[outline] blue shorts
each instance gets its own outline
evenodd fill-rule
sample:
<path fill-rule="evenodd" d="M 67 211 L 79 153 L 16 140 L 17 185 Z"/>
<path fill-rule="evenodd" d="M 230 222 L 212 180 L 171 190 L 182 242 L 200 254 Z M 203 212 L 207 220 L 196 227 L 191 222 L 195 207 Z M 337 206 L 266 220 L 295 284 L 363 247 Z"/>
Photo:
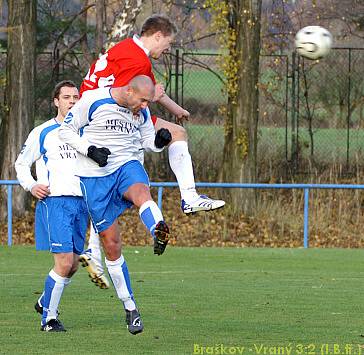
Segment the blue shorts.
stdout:
<path fill-rule="evenodd" d="M 123 194 L 127 191 L 129 187 L 137 183 L 142 183 L 149 186 L 149 178 L 144 168 L 139 161 L 133 160 L 123 165 L 110 175 L 99 177 L 80 177 L 80 182 L 82 193 L 86 203 L 94 228 L 97 233 L 101 232 L 109 228 L 124 210 L 132 206 L 131 202 L 123 198 Z"/>
<path fill-rule="evenodd" d="M 35 214 L 35 237 L 37 250 L 49 250 L 53 253 L 68 253 L 72 252 L 80 255 L 84 248 L 85 238 L 87 231 L 89 217 L 87 208 L 82 197 L 70 196 L 45 197 L 47 198 L 38 201 Z"/>

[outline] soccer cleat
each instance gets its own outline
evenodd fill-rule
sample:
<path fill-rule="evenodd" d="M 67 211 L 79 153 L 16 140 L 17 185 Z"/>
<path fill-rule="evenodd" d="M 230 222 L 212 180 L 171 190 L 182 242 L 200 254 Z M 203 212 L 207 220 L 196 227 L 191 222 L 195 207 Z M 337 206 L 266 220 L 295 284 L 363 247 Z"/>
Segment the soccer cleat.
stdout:
<path fill-rule="evenodd" d="M 189 214 L 202 211 L 208 211 L 215 210 L 221 208 L 225 205 L 225 201 L 221 200 L 214 200 L 209 198 L 205 195 L 200 195 L 196 200 L 190 203 L 188 203 L 184 200 L 182 200 L 182 204 L 181 206 L 182 210 L 185 214 Z"/>
<path fill-rule="evenodd" d="M 104 276 L 103 272 L 99 272 L 99 271 L 95 263 L 92 259 L 92 256 L 90 252 L 90 248 L 84 252 L 84 253 L 80 255 L 79 260 L 84 268 L 85 266 L 87 271 L 92 282 L 97 286 L 101 288 L 101 289 L 105 289 L 109 288 L 109 282 L 105 275 Z"/>
<path fill-rule="evenodd" d="M 154 254 L 158 255 L 162 255 L 164 252 L 169 240 L 169 229 L 167 225 L 164 221 L 161 221 L 157 223 L 157 224 L 154 231 Z"/>
<path fill-rule="evenodd" d="M 47 323 L 41 326 L 41 331 L 52 332 L 66 332 L 66 330 L 61 322 L 57 319 L 50 319 Z"/>
<path fill-rule="evenodd" d="M 142 332 L 144 328 L 140 315 L 140 314 L 137 309 L 136 309 L 132 311 L 126 310 L 126 322 L 128 331 L 132 334 L 135 335 Z"/>

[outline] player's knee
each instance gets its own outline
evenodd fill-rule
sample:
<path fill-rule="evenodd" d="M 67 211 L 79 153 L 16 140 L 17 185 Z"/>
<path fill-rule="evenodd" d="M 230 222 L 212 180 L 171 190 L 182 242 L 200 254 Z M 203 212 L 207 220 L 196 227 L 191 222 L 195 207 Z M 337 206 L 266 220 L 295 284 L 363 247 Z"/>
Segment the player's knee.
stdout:
<path fill-rule="evenodd" d="M 173 125 L 173 127 L 170 131 L 172 136 L 172 142 L 179 141 L 187 141 L 188 137 L 186 129 L 184 127 L 177 125 Z"/>
<path fill-rule="evenodd" d="M 70 277 L 71 272 L 73 268 L 73 260 L 70 258 L 64 258 L 58 262 L 57 269 L 58 273 L 63 277 Z"/>
<path fill-rule="evenodd" d="M 102 239 L 103 246 L 106 258 L 109 260 L 116 260 L 119 256 L 120 258 L 121 250 L 121 242 L 120 237 L 112 235 L 108 235 L 106 231 L 102 232 L 100 232 L 100 236 Z"/>
<path fill-rule="evenodd" d="M 141 186 L 140 186 L 138 190 L 138 194 L 136 195 L 135 200 L 136 200 L 134 204 L 137 207 L 141 207 L 146 201 L 151 200 L 150 190 L 148 186 L 143 185 Z"/>
<path fill-rule="evenodd" d="M 79 263 L 78 261 L 73 263 L 69 273 L 68 276 L 69 278 L 73 276 L 76 272 L 78 269 Z"/>
<path fill-rule="evenodd" d="M 139 208 L 145 202 L 151 199 L 150 190 L 148 186 L 142 183 L 138 183 L 131 186 L 124 195 L 125 198 L 132 202 L 135 206 Z"/>

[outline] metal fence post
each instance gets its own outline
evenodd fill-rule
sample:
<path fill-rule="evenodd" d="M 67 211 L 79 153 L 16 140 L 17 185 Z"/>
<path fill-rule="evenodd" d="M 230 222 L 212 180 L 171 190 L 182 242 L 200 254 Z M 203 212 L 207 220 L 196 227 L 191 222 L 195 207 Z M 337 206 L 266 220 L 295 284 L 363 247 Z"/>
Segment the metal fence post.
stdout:
<path fill-rule="evenodd" d="M 175 54 L 176 52 L 175 63 L 175 93 L 174 100 L 178 105 L 179 103 L 179 82 L 178 84 L 179 78 L 179 50 L 177 47 Z"/>
<path fill-rule="evenodd" d="M 309 229 L 309 219 L 308 221 L 309 214 L 309 188 L 305 188 L 304 191 L 304 248 L 308 248 Z"/>
<path fill-rule="evenodd" d="M 8 214 L 7 218 L 8 226 L 8 246 L 11 246 L 12 244 L 12 185 L 8 185 L 7 188 L 7 204 Z"/>
<path fill-rule="evenodd" d="M 162 200 L 163 188 L 161 185 L 158 189 L 158 206 L 161 211 L 162 211 Z"/>
<path fill-rule="evenodd" d="M 351 48 L 349 48 L 348 59 L 348 85 L 347 106 L 347 147 L 346 168 L 348 172 L 349 170 L 349 165 L 350 153 L 349 155 L 350 149 L 350 129 L 351 109 L 351 74 L 352 76 L 351 69 L 351 65 L 352 57 L 351 59 L 352 52 Z"/>
<path fill-rule="evenodd" d="M 292 52 L 292 56 L 291 89 L 291 163 L 295 172 L 297 169 L 297 156 L 296 156 L 298 148 L 297 147 L 297 133 L 296 129 L 297 121 L 297 74 L 298 70 L 296 64 L 296 52 Z"/>

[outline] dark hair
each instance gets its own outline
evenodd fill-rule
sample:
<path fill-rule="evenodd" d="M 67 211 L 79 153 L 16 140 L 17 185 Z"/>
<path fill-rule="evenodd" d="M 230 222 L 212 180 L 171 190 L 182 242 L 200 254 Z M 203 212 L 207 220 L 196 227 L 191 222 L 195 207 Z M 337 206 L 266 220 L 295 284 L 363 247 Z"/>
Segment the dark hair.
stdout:
<path fill-rule="evenodd" d="M 167 17 L 163 15 L 161 15 L 155 14 L 146 19 L 142 26 L 141 32 L 141 36 L 145 36 L 148 37 L 159 31 L 161 31 L 164 36 L 168 36 L 173 35 L 177 33 L 177 28 L 175 24 Z"/>
<path fill-rule="evenodd" d="M 58 83 L 57 83 L 53 91 L 52 98 L 53 99 L 57 98 L 58 100 L 59 98 L 60 92 L 62 87 L 66 87 L 77 88 L 76 84 L 73 81 L 69 80 L 64 80 Z"/>

